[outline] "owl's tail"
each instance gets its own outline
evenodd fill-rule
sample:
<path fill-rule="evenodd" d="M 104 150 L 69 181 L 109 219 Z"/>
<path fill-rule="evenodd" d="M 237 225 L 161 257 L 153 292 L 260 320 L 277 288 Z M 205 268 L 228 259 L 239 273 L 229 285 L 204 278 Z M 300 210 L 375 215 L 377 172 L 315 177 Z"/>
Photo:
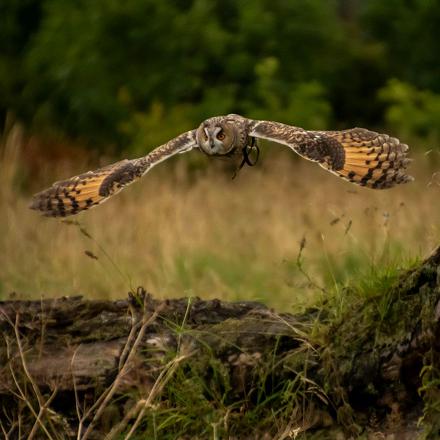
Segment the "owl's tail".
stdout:
<path fill-rule="evenodd" d="M 330 171 L 351 182 L 359 185 L 377 189 L 383 189 L 390 188 L 398 184 L 413 181 L 413 177 L 406 174 L 408 165 L 412 161 L 407 157 L 408 146 L 402 143 L 397 139 L 384 134 L 380 134 L 361 128 L 355 128 L 350 130 L 325 132 L 326 135 L 337 139 L 344 149 L 345 153 L 345 161 L 342 169 Z"/>

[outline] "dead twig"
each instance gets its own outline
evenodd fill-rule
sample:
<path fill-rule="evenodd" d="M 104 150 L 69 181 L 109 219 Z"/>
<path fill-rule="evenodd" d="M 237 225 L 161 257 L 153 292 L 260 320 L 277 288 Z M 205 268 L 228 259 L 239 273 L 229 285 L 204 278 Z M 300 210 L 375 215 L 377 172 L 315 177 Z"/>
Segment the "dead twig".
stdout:
<path fill-rule="evenodd" d="M 80 421 L 80 427 L 82 427 L 85 421 L 91 417 L 92 419 L 83 435 L 79 429 L 78 432 L 77 439 L 86 440 L 91 433 L 96 423 L 100 418 L 105 409 L 118 388 L 122 379 L 127 373 L 139 346 L 143 339 L 146 329 L 156 319 L 162 308 L 160 307 L 154 311 L 152 315 L 149 318 L 146 312 L 146 305 L 147 297 L 144 297 L 144 305 L 141 325 L 133 344 L 127 352 L 125 359 L 114 381 L 101 395 L 88 411 L 83 416 Z M 128 338 L 126 345 L 132 343 Z"/>
<path fill-rule="evenodd" d="M 48 405 L 45 401 L 36 383 L 31 375 L 30 375 L 25 358 L 19 330 L 19 313 L 16 313 L 15 323 L 13 323 L 9 316 L 5 312 L 1 311 L 7 322 L 11 325 L 14 330 L 16 341 L 22 368 L 25 374 L 26 379 L 30 382 L 39 406 L 38 414 L 37 412 L 31 403 L 29 398 L 19 384 L 19 382 L 12 367 L 12 360 L 11 356 L 10 343 L 7 338 L 5 338 L 7 350 L 7 357 L 9 364 L 9 369 L 14 383 L 19 393 L 17 397 L 26 403 L 26 404 L 36 420 L 30 434 L 35 435 L 36 427 L 39 426 L 50 440 L 54 440 L 54 437 L 50 433 L 45 425 L 41 420 Z M 54 396 L 47 401 L 52 400 Z M 21 431 L 20 426 L 18 431 Z"/>
<path fill-rule="evenodd" d="M 28 440 L 32 440 L 37 431 L 38 426 L 41 424 L 41 419 L 44 414 L 49 407 L 50 404 L 56 396 L 58 389 L 59 388 L 55 387 L 52 393 L 45 403 L 41 406 L 40 406 L 36 421 L 35 422 L 28 437 Z"/>
<path fill-rule="evenodd" d="M 124 438 L 124 440 L 128 440 L 134 433 L 142 420 L 146 410 L 151 407 L 154 400 L 173 375 L 176 369 L 181 362 L 191 356 L 193 353 L 189 353 L 174 357 L 162 370 L 155 382 L 149 394 L 147 399 L 140 399 L 127 413 L 121 422 L 110 431 L 105 438 L 105 440 L 112 440 L 124 429 L 132 418 L 137 414 L 136 420 L 128 433 Z"/>
<path fill-rule="evenodd" d="M 304 249 L 306 245 L 306 239 L 307 238 L 303 237 L 300 243 L 300 246 L 296 261 L 296 265 L 300 273 L 306 278 L 309 283 L 309 285 L 316 288 L 321 291 L 327 295 L 328 293 L 325 288 L 324 288 L 312 280 L 312 279 L 308 273 L 304 270 L 302 262 L 302 254 Z"/>

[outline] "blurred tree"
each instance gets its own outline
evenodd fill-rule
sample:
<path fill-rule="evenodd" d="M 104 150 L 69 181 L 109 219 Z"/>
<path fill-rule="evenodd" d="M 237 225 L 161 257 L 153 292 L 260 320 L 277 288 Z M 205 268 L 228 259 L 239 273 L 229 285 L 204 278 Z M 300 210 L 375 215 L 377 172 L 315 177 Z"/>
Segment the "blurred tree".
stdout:
<path fill-rule="evenodd" d="M 165 114 L 171 107 L 192 104 L 184 125 L 188 128 L 209 115 L 232 111 L 239 111 L 267 106 L 269 89 L 258 91 L 261 80 L 260 67 L 267 58 L 279 64 L 270 92 L 279 104 L 279 112 L 285 108 L 285 118 L 289 119 L 289 102 L 298 82 L 314 80 L 322 81 L 336 72 L 335 53 L 342 37 L 337 21 L 335 3 L 329 2 L 324 5 L 318 0 L 302 0 L 295 2 L 261 0 L 237 2 L 229 0 L 208 3 L 202 0 L 182 1 L 128 0 L 123 4 L 116 0 L 98 0 L 94 2 L 66 0 L 62 2 L 53 0 L 45 3 L 43 24 L 26 57 L 26 72 L 30 80 L 25 90 L 24 98 L 34 113 L 34 123 L 38 126 L 55 126 L 72 136 L 104 142 L 132 139 L 134 125 L 128 122 L 132 117 L 139 122 L 139 114 L 148 115 L 153 102 L 163 106 Z M 274 106 L 270 106 L 262 114 L 269 118 Z"/>
<path fill-rule="evenodd" d="M 262 104 L 257 108 L 253 102 L 249 103 L 249 107 L 245 113 L 251 117 L 257 119 L 270 119 L 294 124 L 308 129 L 325 129 L 329 127 L 329 122 L 331 115 L 331 108 L 325 96 L 325 88 L 317 81 L 311 81 L 292 84 L 289 90 L 282 94 L 279 93 L 279 89 L 282 89 L 281 82 L 277 79 L 280 66 L 277 58 L 269 57 L 262 60 L 256 67 L 256 71 L 257 79 L 255 83 L 255 96 Z"/>
<path fill-rule="evenodd" d="M 435 0 L 367 0 L 364 4 L 362 19 L 368 40 L 379 41 L 385 48 L 385 54 L 387 77 L 395 77 L 413 84 L 417 87 L 429 89 L 440 93 L 440 64 L 438 58 L 440 51 L 440 40 L 437 36 L 440 23 L 440 2 Z"/>
<path fill-rule="evenodd" d="M 397 133 L 406 139 L 420 139 L 428 143 L 427 148 L 432 148 L 439 145 L 440 141 L 440 94 L 436 94 L 428 90 L 420 90 L 409 84 L 395 79 L 389 81 L 386 87 L 380 90 L 379 96 L 384 102 L 388 104 L 385 115 L 386 121 L 391 128 Z"/>
<path fill-rule="evenodd" d="M 380 126 L 384 121 L 385 110 L 390 101 L 378 97 L 378 90 L 382 89 L 390 78 L 397 78 L 421 88 L 438 92 L 440 78 L 436 57 L 439 42 L 432 36 L 440 17 L 439 3 L 428 0 L 387 1 L 331 0 L 325 3 L 320 0 L 213 0 L 209 2 L 202 0 L 94 0 L 2 0 L 0 14 L 0 111 L 12 110 L 38 133 L 58 133 L 86 141 L 91 145 L 132 145 L 136 149 L 147 149 L 215 114 L 235 112 L 266 119 L 276 119 L 311 128 L 356 125 Z"/>
<path fill-rule="evenodd" d="M 20 99 L 23 87 L 27 79 L 23 67 L 22 60 L 27 50 L 29 41 L 32 35 L 37 31 L 41 17 L 41 1 L 37 0 L 23 0 L 19 1 L 2 1 L 0 4 L 0 130 L 5 120 L 6 112 L 13 109 L 20 112 L 24 107 L 23 103 Z"/>

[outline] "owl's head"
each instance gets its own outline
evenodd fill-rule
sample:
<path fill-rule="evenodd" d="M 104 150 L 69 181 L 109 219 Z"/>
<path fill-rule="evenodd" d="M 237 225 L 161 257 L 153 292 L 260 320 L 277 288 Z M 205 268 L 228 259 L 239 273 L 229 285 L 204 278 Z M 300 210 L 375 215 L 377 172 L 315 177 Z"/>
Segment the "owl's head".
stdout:
<path fill-rule="evenodd" d="M 244 130 L 243 124 L 237 122 L 234 117 L 239 115 L 229 115 L 227 116 L 214 117 L 204 121 L 197 129 L 196 136 L 198 146 L 202 151 L 208 155 L 227 155 L 231 153 L 237 148 L 242 148 L 246 138 L 246 134 Z"/>

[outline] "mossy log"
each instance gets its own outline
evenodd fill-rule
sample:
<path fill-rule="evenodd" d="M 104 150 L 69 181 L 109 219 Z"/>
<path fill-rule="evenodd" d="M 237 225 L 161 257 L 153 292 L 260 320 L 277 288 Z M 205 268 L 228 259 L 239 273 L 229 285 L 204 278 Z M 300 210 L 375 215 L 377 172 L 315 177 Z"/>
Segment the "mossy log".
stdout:
<path fill-rule="evenodd" d="M 123 301 L 101 301 L 75 297 L 29 301 L 8 300 L 0 303 L 0 418 L 3 435 L 15 438 L 18 429 L 23 433 L 28 425 L 36 439 L 59 430 L 65 437 L 100 438 L 105 430 L 115 435 L 131 426 L 143 409 L 160 406 L 165 399 L 167 385 L 173 381 L 178 368 L 185 378 L 200 377 L 208 388 L 222 394 L 222 403 L 242 415 L 261 404 L 260 395 L 271 396 L 273 406 L 284 405 L 285 439 L 309 428 L 333 430 L 341 428 L 347 436 L 364 432 L 407 432 L 395 438 L 413 438 L 422 428 L 415 423 L 421 418 L 434 437 L 440 428 L 439 389 L 440 345 L 440 247 L 419 266 L 403 274 L 389 290 L 353 303 L 340 317 L 334 319 L 324 303 L 299 315 L 277 313 L 258 303 L 244 302 L 205 301 L 198 298 L 160 301 L 140 291 Z M 242 421 L 224 428 L 234 439 L 247 435 Z M 281 439 L 280 428 L 265 426 L 263 431 Z M 48 428 L 43 428 L 43 420 L 49 421 Z M 113 412 L 109 422 L 108 411 L 111 406 Z"/>

